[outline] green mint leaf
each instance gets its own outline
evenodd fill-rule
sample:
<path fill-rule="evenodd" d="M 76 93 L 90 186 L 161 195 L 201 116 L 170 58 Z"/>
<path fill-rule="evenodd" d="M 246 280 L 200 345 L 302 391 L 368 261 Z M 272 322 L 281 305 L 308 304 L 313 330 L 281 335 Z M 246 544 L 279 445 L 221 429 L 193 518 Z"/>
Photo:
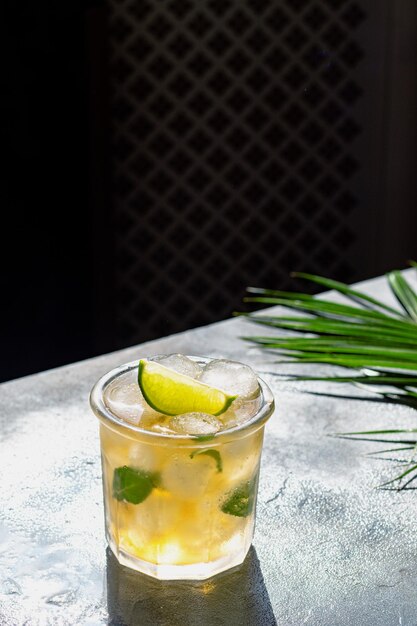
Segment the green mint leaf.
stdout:
<path fill-rule="evenodd" d="M 190 458 L 192 459 L 196 456 L 202 455 L 206 455 L 211 457 L 215 460 L 217 469 L 217 472 L 222 472 L 223 467 L 222 466 L 222 461 L 220 453 L 216 450 L 210 449 L 203 449 L 201 450 L 197 450 L 190 454 Z"/>
<path fill-rule="evenodd" d="M 192 438 L 199 442 L 201 442 L 208 441 L 213 439 L 215 435 L 213 434 L 209 434 L 205 435 L 202 435 L 192 436 Z"/>
<path fill-rule="evenodd" d="M 140 469 L 134 469 L 127 466 L 115 468 L 113 476 L 113 497 L 120 501 L 125 501 L 134 504 L 138 504 L 144 501 L 150 494 L 155 484 L 155 476 Z"/>
<path fill-rule="evenodd" d="M 244 482 L 231 492 L 221 506 L 221 511 L 227 514 L 242 517 L 247 517 L 253 510 L 255 502 L 255 495 L 256 479 L 252 479 L 252 480 Z"/>

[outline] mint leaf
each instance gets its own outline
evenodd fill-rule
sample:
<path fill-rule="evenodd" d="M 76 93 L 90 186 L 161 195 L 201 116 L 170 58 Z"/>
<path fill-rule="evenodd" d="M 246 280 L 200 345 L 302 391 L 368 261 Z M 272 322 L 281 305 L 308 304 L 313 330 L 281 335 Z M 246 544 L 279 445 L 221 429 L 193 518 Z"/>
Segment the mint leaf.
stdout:
<path fill-rule="evenodd" d="M 215 460 L 217 469 L 217 472 L 222 472 L 222 461 L 220 453 L 216 450 L 210 449 L 211 448 L 207 449 L 197 450 L 190 454 L 190 458 L 192 459 L 196 456 L 201 455 L 206 455 L 211 457 Z"/>
<path fill-rule="evenodd" d="M 242 517 L 246 517 L 253 511 L 255 500 L 255 496 L 256 478 L 241 484 L 229 494 L 227 498 L 223 503 L 221 507 L 221 511 L 227 514 Z"/>
<path fill-rule="evenodd" d="M 208 441 L 214 438 L 215 434 L 207 434 L 205 435 L 192 435 L 192 438 L 200 442 Z"/>
<path fill-rule="evenodd" d="M 113 497 L 120 501 L 125 501 L 134 504 L 138 504 L 144 501 L 150 494 L 155 484 L 155 476 L 140 469 L 134 469 L 127 466 L 115 468 L 113 476 Z"/>

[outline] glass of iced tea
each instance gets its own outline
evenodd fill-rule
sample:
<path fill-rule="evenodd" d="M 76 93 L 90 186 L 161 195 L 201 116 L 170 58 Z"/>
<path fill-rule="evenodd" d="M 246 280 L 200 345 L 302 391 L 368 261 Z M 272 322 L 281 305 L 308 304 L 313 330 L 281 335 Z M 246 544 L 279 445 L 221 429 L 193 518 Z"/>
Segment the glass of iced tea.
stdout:
<path fill-rule="evenodd" d="M 205 579 L 242 563 L 250 547 L 253 537 L 260 462 L 265 424 L 274 411 L 274 401 L 269 387 L 246 365 L 232 361 L 175 355 L 166 355 L 125 364 L 102 377 L 93 388 L 90 398 L 92 408 L 100 422 L 106 538 L 119 563 L 160 579 Z"/>

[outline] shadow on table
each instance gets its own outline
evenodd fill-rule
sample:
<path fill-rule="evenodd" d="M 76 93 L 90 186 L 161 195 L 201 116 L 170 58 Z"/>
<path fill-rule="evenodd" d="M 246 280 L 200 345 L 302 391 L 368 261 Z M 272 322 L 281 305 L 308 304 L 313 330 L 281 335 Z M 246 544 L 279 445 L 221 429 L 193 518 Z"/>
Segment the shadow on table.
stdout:
<path fill-rule="evenodd" d="M 276 622 L 265 585 L 256 551 L 252 545 L 243 565 L 205 581 L 159 581 L 120 565 L 111 550 L 107 547 L 107 595 L 110 626 L 220 626 L 224 625 L 249 626 L 276 626 Z"/>
<path fill-rule="evenodd" d="M 356 432 L 334 433 L 334 437 L 356 441 L 365 441 L 380 444 L 389 444 L 389 449 L 385 445 L 380 449 L 367 454 L 370 458 L 388 463 L 396 464 L 402 468 L 394 472 L 391 479 L 379 485 L 379 489 L 386 491 L 402 491 L 417 490 L 415 483 L 417 479 L 417 466 L 415 458 L 415 451 L 417 444 L 416 431 L 412 429 L 394 429 L 387 423 L 386 427 L 373 430 L 363 430 Z M 377 390 L 369 385 L 362 384 L 357 386 L 380 396 L 379 397 L 357 396 L 352 394 L 330 393 L 321 391 L 317 392 L 308 390 L 299 392 L 315 396 L 362 402 L 374 402 L 383 405 L 405 405 L 417 411 L 417 397 L 410 395 Z M 407 438 L 398 438 L 403 434 Z M 390 453 L 389 458 L 385 453 Z M 409 437 L 414 434 L 413 438 Z"/>

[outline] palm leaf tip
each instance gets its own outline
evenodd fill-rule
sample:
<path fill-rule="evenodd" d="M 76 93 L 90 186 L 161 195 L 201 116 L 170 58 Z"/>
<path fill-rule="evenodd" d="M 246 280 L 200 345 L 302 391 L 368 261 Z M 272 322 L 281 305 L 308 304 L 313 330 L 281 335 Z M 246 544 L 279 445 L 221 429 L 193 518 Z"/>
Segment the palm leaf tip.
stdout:
<path fill-rule="evenodd" d="M 399 270 L 393 270 L 386 275 L 392 292 L 406 313 L 413 321 L 417 321 L 417 295 L 415 292 L 403 276 Z"/>
<path fill-rule="evenodd" d="M 417 464 L 414 464 L 406 470 L 399 475 L 383 483 L 378 486 L 380 488 L 396 483 L 398 483 L 397 491 L 401 491 L 411 482 L 417 478 Z M 415 472 L 413 476 L 411 476 L 402 486 L 401 483 L 402 479 L 413 472 Z"/>
<path fill-rule="evenodd" d="M 313 282 L 329 289 L 337 291 L 353 301 L 366 307 L 380 309 L 387 311 L 396 316 L 402 316 L 400 312 L 377 299 L 359 291 L 342 282 L 315 275 L 302 272 L 292 272 L 291 276 L 298 278 L 302 278 Z"/>

